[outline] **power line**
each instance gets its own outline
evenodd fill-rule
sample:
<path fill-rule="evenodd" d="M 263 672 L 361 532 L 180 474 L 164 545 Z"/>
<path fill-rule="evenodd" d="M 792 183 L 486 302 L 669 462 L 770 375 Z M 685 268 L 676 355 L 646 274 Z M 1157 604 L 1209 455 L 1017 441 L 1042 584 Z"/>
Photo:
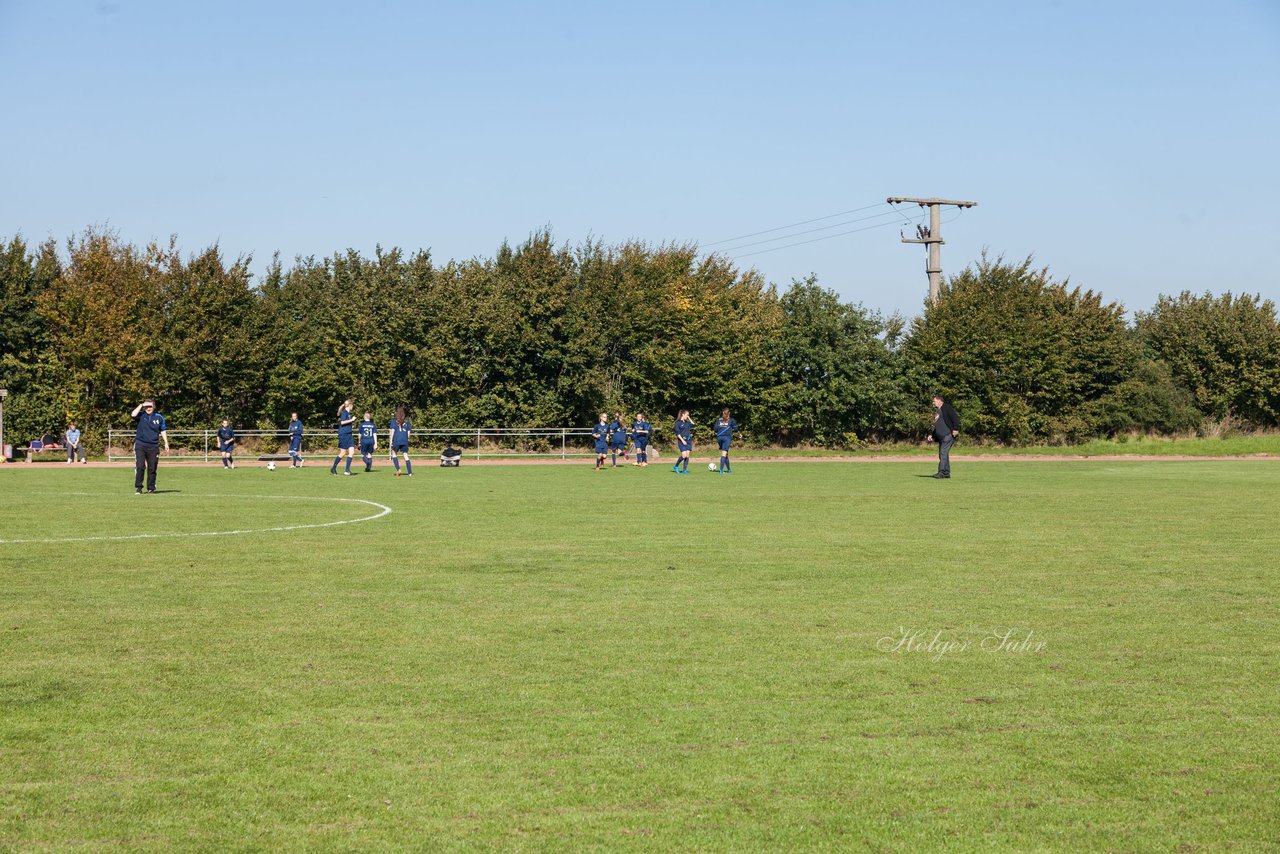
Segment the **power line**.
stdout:
<path fill-rule="evenodd" d="M 712 246 L 734 242 L 752 237 L 792 228 L 867 210 L 886 205 L 888 202 L 880 202 L 858 208 L 799 222 L 720 240 L 702 244 L 702 246 Z"/>
<path fill-rule="evenodd" d="M 918 220 L 913 220 L 904 213 L 902 211 L 898 206 L 892 204 L 891 208 L 902 217 L 907 225 L 915 225 L 919 222 L 923 222 L 923 218 L 926 213 L 922 207 L 918 215 Z"/>
<path fill-rule="evenodd" d="M 915 203 L 922 208 L 927 206 L 929 210 L 930 223 L 928 227 L 919 227 L 917 237 L 911 238 L 903 237 L 901 243 L 920 244 L 927 246 L 928 254 L 926 268 L 929 284 L 929 303 L 936 303 L 939 297 L 942 273 L 940 248 L 944 241 L 941 236 L 940 208 L 944 206 L 953 206 L 961 210 L 965 208 L 976 206 L 977 202 L 969 201 L 948 200 L 939 198 L 890 197 L 885 201 L 892 205 L 904 203 Z"/>
<path fill-rule="evenodd" d="M 788 240 L 800 236 L 836 228 L 855 223 L 879 218 L 899 212 L 895 211 L 886 211 L 880 213 L 815 228 L 776 237 L 725 248 L 721 252 L 732 253 L 741 249 L 783 240 Z"/>
<path fill-rule="evenodd" d="M 895 221 L 880 223 L 831 235 L 826 235 L 822 237 L 777 247 L 771 247 L 771 248 L 741 255 L 732 255 L 733 259 L 743 258 L 774 251 L 790 248 L 797 246 L 804 245 L 823 240 L 847 235 L 886 226 L 899 224 Z M 941 221 L 944 223 L 950 222 L 960 218 L 964 213 L 962 208 L 950 217 Z M 905 224 L 915 224 L 915 221 L 907 219 Z M 732 248 L 722 251 L 727 253 L 732 252 Z M 854 220 L 850 222 L 861 221 L 862 220 Z M 799 235 L 789 235 L 793 237 Z M 787 238 L 777 238 L 781 240 Z M 800 234 L 807 233 L 802 231 Z M 922 215 L 919 219 L 923 219 Z"/>
<path fill-rule="evenodd" d="M 795 243 L 732 256 L 735 260 L 752 256 L 799 246 L 869 230 L 889 226 L 900 225 L 895 221 L 889 221 L 864 227 Z"/>

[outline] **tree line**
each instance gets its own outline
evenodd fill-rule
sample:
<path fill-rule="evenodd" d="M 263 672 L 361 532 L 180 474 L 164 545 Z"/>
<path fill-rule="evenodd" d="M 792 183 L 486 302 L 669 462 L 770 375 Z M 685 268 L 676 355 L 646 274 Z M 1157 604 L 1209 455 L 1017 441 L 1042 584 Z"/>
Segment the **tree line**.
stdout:
<path fill-rule="evenodd" d="M 863 442 L 920 436 L 928 424 L 930 392 L 941 391 L 962 411 L 967 434 L 1012 443 L 1072 441 L 1136 430 L 1173 433 L 1200 429 L 1208 419 L 1264 428 L 1280 426 L 1280 328 L 1274 303 L 1257 295 L 1180 293 L 1126 320 L 1124 306 L 1052 277 L 1047 269 L 985 256 L 944 283 L 939 300 L 910 321 L 845 302 L 810 276 L 782 290 L 717 255 L 703 256 L 693 244 L 558 245 L 545 229 L 491 257 L 438 263 L 426 251 L 376 250 L 370 258 L 354 250 L 282 264 L 278 255 L 256 281 L 247 256 L 228 261 L 216 245 L 184 257 L 175 240 L 138 247 L 103 229 L 90 229 L 59 246 L 51 240 L 32 247 L 19 235 L 0 245 L 0 382 L 11 390 L 5 409 L 6 442 L 61 430 L 69 420 L 81 425 L 88 448 L 102 447 L 108 427 L 128 426 L 127 411 L 144 396 L 155 395 L 174 430 L 212 427 L 225 416 L 240 428 L 282 429 L 294 410 L 316 427 L 329 423 L 344 397 L 379 413 L 407 404 L 418 427 L 591 425 L 599 411 L 644 411 L 660 426 L 681 407 L 708 414 L 730 406 L 750 441 L 847 447 Z"/>

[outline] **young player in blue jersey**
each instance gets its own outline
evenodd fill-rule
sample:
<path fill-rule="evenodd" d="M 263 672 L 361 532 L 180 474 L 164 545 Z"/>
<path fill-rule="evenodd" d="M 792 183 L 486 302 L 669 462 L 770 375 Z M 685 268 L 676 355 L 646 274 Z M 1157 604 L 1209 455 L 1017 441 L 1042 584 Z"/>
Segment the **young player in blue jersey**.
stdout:
<path fill-rule="evenodd" d="M 592 431 L 597 459 L 595 469 L 598 473 L 602 468 L 604 460 L 608 450 L 608 442 L 609 428 L 608 417 L 606 413 L 601 413 L 597 424 L 593 426 Z"/>
<path fill-rule="evenodd" d="M 676 437 L 678 456 L 673 471 L 679 474 L 687 474 L 690 454 L 693 448 L 693 442 L 692 433 L 694 425 L 687 409 L 681 409 L 674 425 L 674 432 Z"/>
<path fill-rule="evenodd" d="M 288 426 L 289 444 L 288 451 L 291 461 L 291 467 L 301 467 L 303 463 L 301 453 L 303 430 L 303 425 L 296 411 L 291 416 L 291 420 Z"/>
<path fill-rule="evenodd" d="M 366 473 L 372 471 L 373 455 L 377 448 L 377 425 L 372 419 L 371 411 L 364 411 L 363 419 L 358 426 L 360 452 L 364 463 Z"/>
<path fill-rule="evenodd" d="M 617 457 L 621 452 L 625 462 L 627 438 L 627 432 L 621 421 L 621 413 L 615 413 L 608 425 L 608 446 L 611 457 L 611 468 L 617 468 Z"/>
<path fill-rule="evenodd" d="M 647 466 L 647 449 L 652 430 L 651 424 L 647 420 L 644 414 L 637 412 L 631 426 L 631 430 L 635 447 L 635 453 L 636 457 L 632 464 L 636 466 Z"/>
<path fill-rule="evenodd" d="M 719 473 L 731 473 L 729 458 L 729 452 L 733 433 L 737 431 L 737 423 L 731 416 L 730 408 L 723 408 L 721 417 L 714 423 L 713 428 L 720 451 Z"/>
<path fill-rule="evenodd" d="M 338 410 L 338 454 L 331 467 L 331 474 L 338 475 L 337 466 L 345 456 L 346 461 L 344 475 L 351 475 L 350 466 L 355 454 L 354 426 L 356 422 L 356 417 L 353 411 L 353 400 L 347 399 Z"/>
<path fill-rule="evenodd" d="M 217 433 L 222 464 L 224 469 L 235 469 L 233 456 L 236 442 L 234 431 L 231 427 L 229 420 L 224 419 Z"/>
<path fill-rule="evenodd" d="M 409 442 L 411 426 L 406 413 L 405 407 L 401 406 L 396 409 L 394 418 L 390 424 L 389 431 L 389 440 L 392 450 L 391 455 L 397 477 L 401 475 L 400 464 L 401 458 L 403 459 L 406 476 L 412 476 L 412 468 L 409 453 Z"/>

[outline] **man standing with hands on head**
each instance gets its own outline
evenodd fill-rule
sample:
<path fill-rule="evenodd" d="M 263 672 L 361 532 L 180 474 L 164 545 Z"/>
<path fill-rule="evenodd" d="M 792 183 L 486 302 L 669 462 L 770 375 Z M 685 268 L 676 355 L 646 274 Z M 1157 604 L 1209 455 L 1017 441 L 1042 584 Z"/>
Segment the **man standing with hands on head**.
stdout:
<path fill-rule="evenodd" d="M 156 481 L 160 441 L 163 440 L 165 451 L 169 450 L 165 418 L 157 410 L 153 399 L 147 398 L 132 411 L 131 417 L 137 421 L 135 441 L 135 494 L 142 494 L 144 469 L 146 474 L 147 494 L 156 494 Z"/>
<path fill-rule="evenodd" d="M 936 410 L 932 430 L 929 441 L 937 441 L 939 445 L 939 464 L 937 473 L 932 476 L 937 479 L 950 479 L 949 451 L 960 431 L 960 421 L 957 411 L 939 394 L 934 394 L 932 401 Z"/>

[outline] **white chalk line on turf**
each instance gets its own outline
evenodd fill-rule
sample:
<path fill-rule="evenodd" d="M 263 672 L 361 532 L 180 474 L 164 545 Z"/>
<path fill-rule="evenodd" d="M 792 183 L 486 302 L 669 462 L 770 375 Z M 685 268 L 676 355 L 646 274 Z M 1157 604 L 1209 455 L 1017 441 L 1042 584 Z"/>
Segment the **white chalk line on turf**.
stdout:
<path fill-rule="evenodd" d="M 102 541 L 121 541 L 146 539 L 224 536 L 271 532 L 280 532 L 354 524 L 375 520 L 393 512 L 390 507 L 370 500 L 340 497 L 231 494 L 206 494 L 202 495 L 184 495 L 181 497 L 221 498 L 256 498 L 288 500 L 332 501 L 364 504 L 380 509 L 375 514 L 355 519 L 326 522 L 221 531 L 150 533 L 123 535 L 110 535 L 64 538 L 26 539 L 0 539 L 0 544 L 41 544 Z"/>

